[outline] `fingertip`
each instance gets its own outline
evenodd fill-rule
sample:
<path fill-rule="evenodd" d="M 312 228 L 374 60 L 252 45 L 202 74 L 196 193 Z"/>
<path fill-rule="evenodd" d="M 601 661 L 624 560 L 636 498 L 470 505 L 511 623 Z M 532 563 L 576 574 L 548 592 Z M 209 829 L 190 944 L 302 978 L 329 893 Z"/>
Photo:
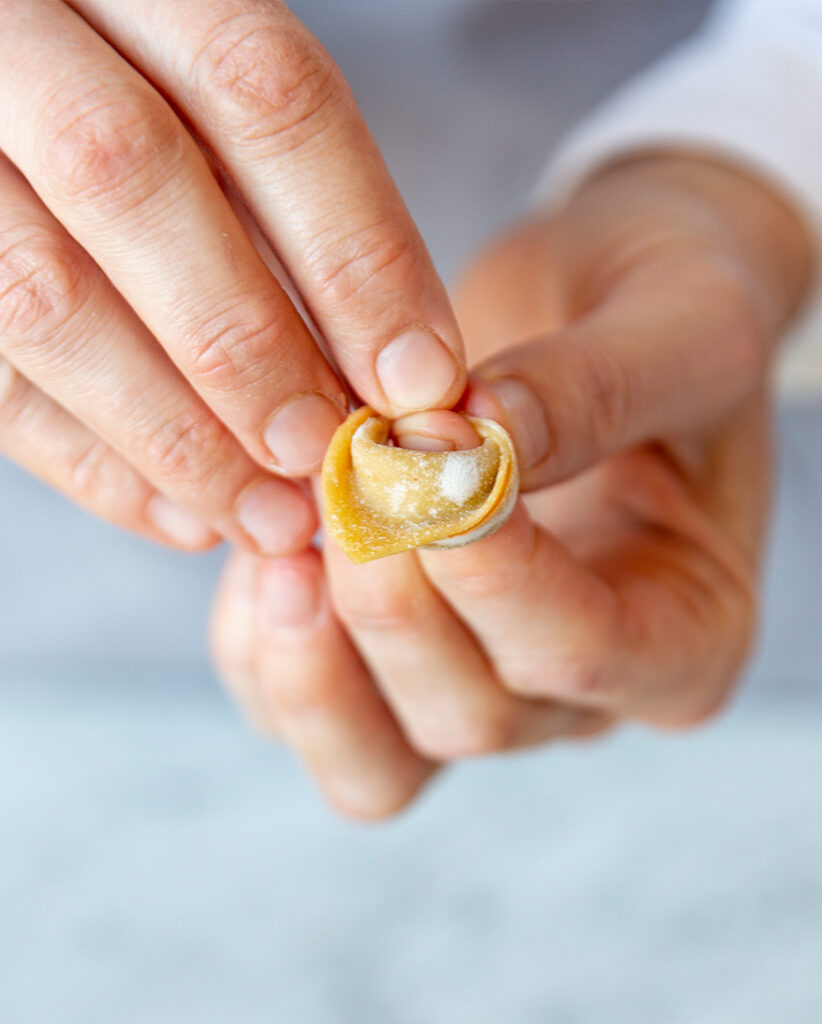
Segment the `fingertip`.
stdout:
<path fill-rule="evenodd" d="M 497 420 L 511 435 L 516 449 L 521 471 L 525 472 L 539 465 L 552 453 L 553 443 L 543 403 L 530 384 L 517 377 L 510 376 L 498 378 L 472 378 L 465 401 L 466 410 L 473 416 Z"/>
<path fill-rule="evenodd" d="M 225 537 L 213 531 L 212 535 L 198 543 L 189 544 L 185 544 L 177 540 L 169 539 L 167 535 L 158 536 L 156 533 L 146 534 L 147 539 L 154 541 L 158 541 L 167 547 L 171 548 L 181 553 L 194 555 L 206 553 L 216 548 L 225 541 Z"/>
<path fill-rule="evenodd" d="M 316 551 L 307 550 L 296 554 L 282 557 L 261 559 L 257 574 L 257 591 L 262 624 L 272 629 L 308 629 L 318 621 L 325 607 L 325 590 L 320 556 Z"/>
<path fill-rule="evenodd" d="M 353 780 L 335 779 L 326 785 L 323 790 L 325 799 L 334 810 L 355 825 L 374 825 L 387 824 L 398 817 L 409 808 L 427 787 L 439 770 L 438 766 L 432 765 L 409 751 L 404 773 L 384 778 L 374 777 L 368 785 L 361 777 Z"/>
<path fill-rule="evenodd" d="M 279 573 L 291 572 L 322 579 L 323 570 L 321 553 L 313 548 L 306 548 L 299 552 L 278 556 L 255 556 L 261 575 L 269 574 L 275 576 Z"/>
<path fill-rule="evenodd" d="M 317 510 L 309 495 L 294 483 L 275 477 L 268 477 L 253 482 L 244 489 L 237 501 L 237 519 L 244 532 L 245 547 L 259 554 L 281 556 L 296 554 L 310 546 L 318 525 Z"/>
<path fill-rule="evenodd" d="M 395 416 L 437 408 L 446 408 L 456 403 L 464 388 L 466 377 L 464 359 L 460 345 L 458 353 L 432 330 L 422 327 L 413 327 L 398 335 L 377 353 L 374 366 L 377 380 L 384 399 L 382 411 Z"/>
<path fill-rule="evenodd" d="M 472 375 L 469 379 L 460 403 L 460 407 L 473 417 L 494 420 L 509 430 L 510 425 L 505 407 L 489 384 L 479 377 Z"/>
<path fill-rule="evenodd" d="M 145 507 L 146 517 L 151 525 L 153 534 L 160 533 L 164 542 L 183 551 L 198 552 L 215 546 L 222 538 L 213 528 L 197 515 L 176 502 L 159 493 L 155 493 L 149 499 Z"/>
<path fill-rule="evenodd" d="M 392 435 L 400 447 L 423 451 L 446 451 L 473 449 L 481 444 L 481 439 L 463 414 L 447 410 L 431 410 L 405 416 L 395 420 L 392 425 Z"/>
<path fill-rule="evenodd" d="M 317 471 L 333 434 L 345 417 L 345 399 L 341 393 L 333 399 L 321 393 L 312 392 L 294 396 L 281 405 L 269 418 L 263 430 L 264 442 L 275 463 L 274 470 L 290 476 L 306 476 Z"/>

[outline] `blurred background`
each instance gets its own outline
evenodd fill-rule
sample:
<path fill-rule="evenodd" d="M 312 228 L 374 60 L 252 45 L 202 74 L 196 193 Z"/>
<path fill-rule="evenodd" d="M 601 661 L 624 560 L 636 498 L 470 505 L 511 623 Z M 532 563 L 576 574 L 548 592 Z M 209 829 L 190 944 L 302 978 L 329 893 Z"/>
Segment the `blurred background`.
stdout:
<path fill-rule="evenodd" d="M 334 818 L 287 754 L 247 731 L 218 688 L 205 654 L 206 621 L 223 552 L 193 558 L 164 551 L 89 518 L 7 463 L 0 465 L 0 821 L 0 1021 L 142 1024 L 285 1021 L 289 1024 L 621 1024 L 817 1023 L 822 1020 L 822 546 L 822 409 L 805 402 L 782 408 L 778 502 L 767 575 L 765 625 L 760 649 L 735 706 L 716 725 L 679 737 L 628 729 L 604 742 L 466 764 L 444 776 L 409 814 L 387 825 L 362 827 Z M 695 30 L 709 7 L 700 0 L 345 0 L 301 0 L 291 5 L 331 50 L 350 82 L 442 272 L 448 279 L 482 239 L 519 213 L 556 140 L 618 83 Z"/>

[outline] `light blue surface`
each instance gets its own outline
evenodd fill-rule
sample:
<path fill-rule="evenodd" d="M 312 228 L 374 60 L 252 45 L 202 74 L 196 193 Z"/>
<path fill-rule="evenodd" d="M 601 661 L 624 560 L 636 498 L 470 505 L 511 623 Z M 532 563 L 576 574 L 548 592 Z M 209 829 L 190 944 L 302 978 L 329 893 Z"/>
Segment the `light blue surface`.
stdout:
<path fill-rule="evenodd" d="M 0 815 L 9 824 L 2 849 L 0 999 L 5 1021 L 157 1024 L 288 1021 L 303 1024 L 498 1024 L 502 1022 L 765 1024 L 816 1024 L 822 1017 L 819 963 L 822 910 L 822 822 L 819 787 L 822 771 L 819 708 L 754 714 L 741 711 L 714 728 L 679 740 L 633 732 L 589 748 L 555 750 L 463 766 L 438 784 L 406 819 L 379 828 L 348 825 L 329 815 L 285 755 L 249 737 L 221 702 L 163 679 L 131 692 L 76 685 L 61 698 L 28 679 L 0 716 Z"/>

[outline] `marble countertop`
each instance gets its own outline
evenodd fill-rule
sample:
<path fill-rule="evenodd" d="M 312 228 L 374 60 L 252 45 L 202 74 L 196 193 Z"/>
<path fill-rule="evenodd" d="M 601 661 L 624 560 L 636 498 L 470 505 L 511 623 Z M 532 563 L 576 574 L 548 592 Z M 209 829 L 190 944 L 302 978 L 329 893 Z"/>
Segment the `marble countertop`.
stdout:
<path fill-rule="evenodd" d="M 822 706 L 806 703 L 773 704 L 753 697 L 707 731 L 676 738 L 631 731 L 599 744 L 466 764 L 444 776 L 408 816 L 378 827 L 347 824 L 328 813 L 286 753 L 251 737 L 204 679 L 153 676 L 122 681 L 19 679 L 0 693 L 0 817 L 5 827 L 0 853 L 0 1019 L 18 1024 L 203 1024 L 285 1022 L 292 1024 L 698 1024 L 817 1024 L 822 1018 L 822 796 Z"/>

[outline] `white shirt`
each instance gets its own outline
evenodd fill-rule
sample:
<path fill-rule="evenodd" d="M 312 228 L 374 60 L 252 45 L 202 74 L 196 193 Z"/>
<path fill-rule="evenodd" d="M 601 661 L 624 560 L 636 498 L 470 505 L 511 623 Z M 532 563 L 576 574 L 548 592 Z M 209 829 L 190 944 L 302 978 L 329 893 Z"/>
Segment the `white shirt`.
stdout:
<path fill-rule="evenodd" d="M 549 165 L 538 188 L 538 198 L 553 200 L 561 197 L 597 165 L 622 153 L 651 146 L 694 147 L 734 160 L 773 182 L 806 216 L 822 246 L 822 0 L 727 0 L 719 5 L 702 32 L 622 88 L 571 134 Z M 822 394 L 822 299 L 818 282 L 805 314 L 796 325 L 782 368 L 781 383 L 787 394 Z"/>

